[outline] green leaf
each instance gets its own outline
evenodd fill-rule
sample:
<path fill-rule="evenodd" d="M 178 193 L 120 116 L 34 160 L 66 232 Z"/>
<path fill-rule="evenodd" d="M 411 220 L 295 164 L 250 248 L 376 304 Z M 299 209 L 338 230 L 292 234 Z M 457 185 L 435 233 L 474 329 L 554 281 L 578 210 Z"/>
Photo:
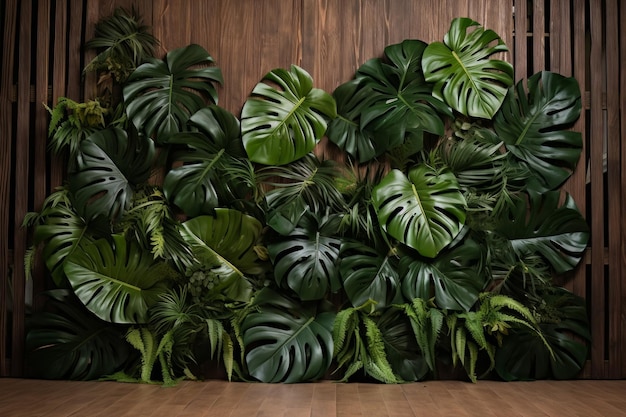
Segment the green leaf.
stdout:
<path fill-rule="evenodd" d="M 312 88 L 313 80 L 307 72 L 293 64 L 290 71 L 278 68 L 266 74 L 262 80 L 275 84 L 282 89 L 275 88 L 262 81 L 252 91 L 252 95 L 244 104 L 241 117 L 243 144 L 251 161 L 267 165 L 283 165 L 294 161 L 309 153 L 325 133 L 328 119 L 336 117 L 336 105 L 331 95 L 320 89 Z"/>
<path fill-rule="evenodd" d="M 61 287 L 65 276 L 63 269 L 63 265 L 67 257 L 73 253 L 77 246 L 83 242 L 92 242 L 93 238 L 88 231 L 88 224 L 69 207 L 62 205 L 55 205 L 57 206 L 45 207 L 41 213 L 41 223 L 36 225 L 34 231 L 34 245 L 44 243 L 42 255 L 48 269 L 51 273 L 56 285 Z"/>
<path fill-rule="evenodd" d="M 416 381 L 421 380 L 425 377 L 429 370 L 428 360 L 424 357 L 420 348 L 417 343 L 410 320 L 407 316 L 402 314 L 401 310 L 390 308 L 385 311 L 377 321 L 377 325 L 380 331 L 385 347 L 386 356 L 395 374 L 405 381 Z"/>
<path fill-rule="evenodd" d="M 509 91 L 501 110 L 496 116 L 494 122 L 495 130 L 510 152 L 515 157 L 519 164 L 527 166 L 533 175 L 534 180 L 528 187 L 540 193 L 557 188 L 570 176 L 580 157 L 583 145 L 581 133 L 567 130 L 579 117 L 581 109 L 581 93 L 576 79 L 549 72 L 539 72 L 528 79 L 528 95 L 522 81 Z"/>
<path fill-rule="evenodd" d="M 27 320 L 26 350 L 28 366 L 33 377 L 53 379 L 92 380 L 113 373 L 121 368 L 129 357 L 129 350 L 120 328 L 98 319 L 83 307 L 69 291 L 57 289 L 45 293 L 49 298 L 47 306 L 51 307 L 50 311 L 37 312 Z"/>
<path fill-rule="evenodd" d="M 332 327 L 335 314 L 331 312 L 319 311 L 316 307 L 289 299 L 267 288 L 254 299 L 259 310 L 246 316 L 242 324 L 243 339 L 246 349 L 246 364 L 251 375 L 262 382 L 283 382 L 287 383 L 312 381 L 323 377 L 330 366 L 333 355 Z"/>
<path fill-rule="evenodd" d="M 467 311 L 476 303 L 479 293 L 484 287 L 488 277 L 484 267 L 485 258 L 482 247 L 471 239 L 466 239 L 458 246 L 432 260 L 406 255 L 401 258 L 399 268 L 402 279 L 402 292 L 405 298 L 411 300 L 417 298 L 428 300 L 434 292 L 437 308 L 460 311 Z"/>
<path fill-rule="evenodd" d="M 264 271 L 264 266 L 254 248 L 259 244 L 263 226 L 258 220 L 239 211 L 231 209 L 217 208 L 213 216 L 200 216 L 183 223 L 183 236 L 193 249 L 208 253 L 213 253 L 230 273 L 242 277 L 246 274 L 256 274 Z"/>
<path fill-rule="evenodd" d="M 366 129 L 362 129 L 360 121 L 361 115 L 366 108 L 370 105 L 373 97 L 371 90 L 363 87 L 365 83 L 363 78 L 361 79 L 354 79 L 339 86 L 334 90 L 333 94 L 337 107 L 337 117 L 332 120 L 328 126 L 327 135 L 329 140 L 334 143 L 361 163 L 371 160 L 380 152 L 377 148 L 378 145 L 375 140 L 373 133 Z"/>
<path fill-rule="evenodd" d="M 340 288 L 338 265 L 341 240 L 335 237 L 339 224 L 340 219 L 336 216 L 332 217 L 319 217 L 311 213 L 307 216 L 303 217 L 298 226 L 287 236 L 279 238 L 277 242 L 268 245 L 268 250 L 274 266 L 274 277 L 279 285 L 284 283 L 290 288 L 304 301 L 322 299 L 329 290 L 336 291 Z"/>
<path fill-rule="evenodd" d="M 175 154 L 173 159 L 183 164 L 168 171 L 163 185 L 166 198 L 184 211 L 188 216 L 193 217 L 203 214 L 210 214 L 214 208 L 225 205 L 237 195 L 237 188 L 244 184 L 232 184 L 227 174 L 227 169 L 239 158 L 245 155 L 241 143 L 239 122 L 231 113 L 216 106 L 209 106 L 200 110 L 190 118 L 190 124 L 197 128 L 198 132 L 181 133 L 171 136 L 167 143 L 175 145 L 185 145 L 186 149 Z"/>
<path fill-rule="evenodd" d="M 374 130 L 378 153 L 402 145 L 408 133 L 425 131 L 438 135 L 444 135 L 444 124 L 438 112 L 447 115 L 452 115 L 447 106 L 432 94 L 432 85 L 425 81 L 421 66 L 422 56 L 427 44 L 418 40 L 406 40 L 401 43 L 385 47 L 386 60 L 370 59 L 357 70 L 357 78 L 364 78 L 365 88 L 370 92 L 371 97 L 362 111 L 360 123 L 362 129 L 367 128 Z"/>
<path fill-rule="evenodd" d="M 390 305 L 399 300 L 399 279 L 394 260 L 391 256 L 380 255 L 376 250 L 358 242 L 347 242 L 342 243 L 340 254 L 341 259 L 340 271 L 345 291 L 351 304 L 355 307 L 359 307 L 371 300 L 376 303 L 370 308 L 378 310 Z"/>
<path fill-rule="evenodd" d="M 148 27 L 142 24 L 142 20 L 135 10 L 129 12 L 122 8 L 116 8 L 112 16 L 100 20 L 95 27 L 95 37 L 85 43 L 85 48 L 94 48 L 99 50 L 99 54 L 87 64 L 84 71 L 109 71 L 113 73 L 118 82 L 124 82 L 131 71 L 146 60 L 152 57 L 154 53 L 154 48 L 159 42 L 148 31 Z"/>
<path fill-rule="evenodd" d="M 549 307 L 551 311 L 540 311 L 540 329 L 546 340 L 540 338 L 537 333 L 526 327 L 515 328 L 510 335 L 505 338 L 501 348 L 496 351 L 496 370 L 499 376 L 508 381 L 515 380 L 542 379 L 550 378 L 561 379 L 571 379 L 576 377 L 582 369 L 588 354 L 588 343 L 591 339 L 585 303 L 583 299 L 562 288 L 554 288 L 541 295 L 545 306 Z"/>
<path fill-rule="evenodd" d="M 426 81 L 435 83 L 433 90 L 433 96 L 443 101 L 461 114 L 472 117 L 491 119 L 499 109 L 507 92 L 507 88 L 513 84 L 513 66 L 502 60 L 489 59 L 494 53 L 509 51 L 502 40 L 493 30 L 486 30 L 470 18 L 457 18 L 452 21 L 449 31 L 444 37 L 444 42 L 434 42 L 428 45 L 424 52 L 422 64 Z"/>
<path fill-rule="evenodd" d="M 572 270 L 580 261 L 584 255 L 589 237 L 588 225 L 577 208 L 572 197 L 568 193 L 563 204 L 559 206 L 560 191 L 554 191 L 541 194 L 529 193 L 529 204 L 524 199 L 520 199 L 507 216 L 501 216 L 497 231 L 509 240 L 516 255 L 523 260 L 528 257 L 537 255 L 542 257 L 551 265 L 555 272 L 559 274 Z"/>
<path fill-rule="evenodd" d="M 174 274 L 166 264 L 153 260 L 150 252 L 142 250 L 135 242 L 127 242 L 121 235 L 112 235 L 111 243 L 105 239 L 101 239 L 91 244 L 81 244 L 68 258 L 63 268 L 77 296 L 90 311 L 103 320 L 115 323 L 145 323 L 148 319 L 148 310 L 168 288 L 168 279 Z"/>
<path fill-rule="evenodd" d="M 109 128 L 95 133 L 81 143 L 77 163 L 77 169 L 69 175 L 69 190 L 73 194 L 75 207 L 78 213 L 88 221 L 100 216 L 104 216 L 114 221 L 120 218 L 130 206 L 133 198 L 135 187 L 147 181 L 150 175 L 154 153 L 154 144 L 150 139 L 127 134 L 124 130 L 117 128 Z"/>
<path fill-rule="evenodd" d="M 127 115 L 139 131 L 150 137 L 154 137 L 158 144 L 164 144 L 172 134 L 187 130 L 186 125 L 189 117 L 205 106 L 208 100 L 217 105 L 218 98 L 214 83 L 223 83 L 220 68 L 209 66 L 215 62 L 207 51 L 199 45 L 192 44 L 185 47 L 169 51 L 164 60 L 152 59 L 138 67 L 128 79 L 123 91 Z"/>
<path fill-rule="evenodd" d="M 460 190 L 455 176 L 449 172 L 438 172 L 426 165 L 420 165 L 410 171 L 408 177 L 398 170 L 392 170 L 373 191 L 372 196 L 378 219 L 384 230 L 391 236 L 428 257 L 434 257 L 455 238 L 460 231 L 465 220 L 465 200 Z"/>

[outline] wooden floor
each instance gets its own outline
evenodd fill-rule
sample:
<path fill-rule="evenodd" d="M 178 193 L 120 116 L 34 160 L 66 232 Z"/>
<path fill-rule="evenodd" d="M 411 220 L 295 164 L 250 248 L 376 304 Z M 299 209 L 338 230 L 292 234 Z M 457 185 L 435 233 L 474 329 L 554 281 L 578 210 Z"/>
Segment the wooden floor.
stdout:
<path fill-rule="evenodd" d="M 507 417 L 524 416 L 603 417 L 626 416 L 626 381 L 543 381 L 510 383 L 490 381 L 480 381 L 475 384 L 457 381 L 433 381 L 400 385 L 386 385 L 357 383 L 343 384 L 332 382 L 288 385 L 278 384 L 230 383 L 221 381 L 181 382 L 176 387 L 164 388 L 158 386 L 107 382 L 86 382 L 48 381 L 0 378 L 0 416 L 5 417 L 125 416 L 212 417 L 370 417 L 455 416 Z"/>

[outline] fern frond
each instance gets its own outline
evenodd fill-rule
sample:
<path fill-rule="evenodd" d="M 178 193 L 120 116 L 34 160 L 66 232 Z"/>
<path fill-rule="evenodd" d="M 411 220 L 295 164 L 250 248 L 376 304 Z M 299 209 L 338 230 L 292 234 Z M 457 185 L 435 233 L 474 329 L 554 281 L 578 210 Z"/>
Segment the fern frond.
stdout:
<path fill-rule="evenodd" d="M 353 375 L 358 371 L 364 367 L 364 365 L 362 361 L 358 360 L 351 362 L 351 363 L 344 374 L 344 376 L 338 381 L 341 382 L 348 382 L 349 378 Z"/>
<path fill-rule="evenodd" d="M 140 381 L 148 383 L 151 381 L 151 375 L 155 360 L 156 360 L 157 354 L 155 343 L 155 337 L 149 329 L 144 327 L 140 328 L 130 328 L 126 335 L 126 340 L 136 349 L 141 353 L 141 364 L 142 362 Z"/>
<path fill-rule="evenodd" d="M 469 359 L 469 363 L 467 367 L 466 366 L 466 371 L 470 379 L 473 383 L 477 382 L 476 370 L 476 366 L 478 359 L 478 347 L 472 342 L 470 340 L 467 344 L 468 349 L 470 358 Z"/>
<path fill-rule="evenodd" d="M 222 335 L 223 343 L 222 354 L 222 358 L 227 376 L 229 382 L 232 381 L 232 377 L 234 365 L 234 345 L 232 340 L 229 334 L 224 331 Z"/>
<path fill-rule="evenodd" d="M 489 296 L 488 300 L 489 306 L 491 310 L 498 310 L 502 308 L 507 308 L 516 312 L 526 319 L 529 322 L 534 325 L 537 325 L 536 319 L 532 314 L 528 308 L 518 301 L 508 296 L 500 294 L 494 294 Z"/>
<path fill-rule="evenodd" d="M 223 341 L 224 328 L 222 324 L 219 320 L 215 319 L 204 319 L 207 327 L 207 332 L 210 344 L 210 357 L 213 358 L 216 353 L 222 351 Z"/>
<path fill-rule="evenodd" d="M 24 255 L 24 259 L 23 263 L 26 279 L 28 280 L 32 279 L 32 271 L 35 264 L 36 247 L 30 246 L 32 247 L 27 248 Z"/>
<path fill-rule="evenodd" d="M 333 336 L 335 355 L 344 348 L 344 344 L 348 335 L 354 333 L 357 325 L 355 318 L 356 310 L 353 308 L 348 308 L 338 312 L 334 321 L 332 334 Z"/>

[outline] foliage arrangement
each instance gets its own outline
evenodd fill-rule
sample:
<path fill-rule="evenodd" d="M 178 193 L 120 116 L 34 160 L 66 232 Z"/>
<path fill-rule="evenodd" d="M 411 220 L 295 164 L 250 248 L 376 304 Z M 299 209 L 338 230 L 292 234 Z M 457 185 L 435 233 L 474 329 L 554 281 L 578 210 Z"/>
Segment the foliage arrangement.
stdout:
<path fill-rule="evenodd" d="M 462 368 L 470 380 L 497 375 L 503 379 L 574 378 L 586 359 L 589 330 L 583 301 L 554 283 L 554 277 L 574 269 L 586 248 L 588 229 L 572 198 L 558 190 L 576 166 L 582 148 L 581 134 L 568 130 L 581 113 L 580 91 L 575 79 L 543 71 L 514 86 L 512 65 L 493 57 L 507 50 L 499 36 L 468 18 L 454 19 L 442 42 L 406 41 L 385 47 L 384 56 L 367 61 L 331 94 L 314 87 L 310 75 L 300 67 L 272 70 L 253 89 L 238 118 L 217 105 L 221 72 L 208 52 L 197 44 L 170 51 L 162 60 L 150 55 L 156 42 L 132 13 L 121 11 L 99 24 L 96 39 L 89 44 L 100 52 L 90 65 L 103 79 L 116 81 L 122 95 L 82 104 L 63 97 L 51 112 L 50 146 L 54 153 L 69 156 L 67 183 L 49 196 L 40 211 L 27 218 L 56 288 L 49 292 L 50 307 L 30 319 L 27 340 L 33 374 L 49 378 L 91 379 L 100 378 L 172 384 L 179 378 L 206 377 L 208 365 L 224 371 L 227 378 L 279 382 L 365 378 L 391 383 L 439 377 L 445 368 Z M 319 159 L 314 150 L 323 136 L 346 154 L 346 163 Z"/>

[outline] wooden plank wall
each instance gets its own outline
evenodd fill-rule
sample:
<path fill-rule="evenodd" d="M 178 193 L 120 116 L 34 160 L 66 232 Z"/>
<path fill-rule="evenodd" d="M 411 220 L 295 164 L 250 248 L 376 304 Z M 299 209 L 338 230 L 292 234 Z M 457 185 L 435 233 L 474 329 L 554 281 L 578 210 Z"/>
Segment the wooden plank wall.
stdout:
<path fill-rule="evenodd" d="M 95 97 L 96 86 L 93 75 L 81 83 L 80 70 L 92 53 L 81 51 L 80 45 L 92 37 L 96 21 L 111 14 L 116 7 L 134 5 L 161 43 L 158 54 L 195 42 L 207 48 L 224 74 L 225 84 L 219 88 L 220 105 L 238 115 L 248 94 L 265 73 L 277 67 L 301 66 L 313 75 L 315 86 L 331 92 L 340 84 L 352 78 L 356 69 L 367 60 L 381 55 L 385 46 L 411 37 L 429 42 L 442 39 L 453 17 L 468 16 L 500 34 L 512 51 L 503 57 L 514 64 L 517 81 L 544 69 L 576 76 L 584 93 L 584 113 L 575 128 L 584 133 L 585 147 L 579 167 L 565 187 L 574 197 L 592 227 L 592 238 L 586 262 L 571 276 L 563 278 L 563 284 L 588 300 L 594 342 L 582 378 L 626 378 L 626 359 L 622 359 L 626 326 L 620 318 L 626 313 L 626 304 L 621 301 L 626 291 L 621 285 L 626 257 L 623 246 L 626 239 L 621 213 L 626 204 L 626 193 L 621 192 L 626 178 L 626 151 L 621 148 L 622 126 L 626 118 L 626 77 L 618 64 L 626 57 L 626 30 L 620 30 L 618 21 L 626 21 L 626 6 L 615 0 L 295 0 L 85 0 L 7 0 L 0 7 L 0 18 L 3 22 L 0 91 L 0 235 L 3 240 L 0 247 L 0 376 L 21 374 L 23 341 L 23 322 L 28 296 L 20 261 L 28 241 L 28 233 L 18 226 L 26 210 L 38 210 L 45 195 L 63 180 L 63 165 L 45 154 L 47 115 L 39 102 L 53 104 L 60 95 L 79 100 Z M 33 281 L 36 290 L 44 287 L 45 274 L 39 265 Z M 10 292 L 11 275 L 16 294 Z"/>

